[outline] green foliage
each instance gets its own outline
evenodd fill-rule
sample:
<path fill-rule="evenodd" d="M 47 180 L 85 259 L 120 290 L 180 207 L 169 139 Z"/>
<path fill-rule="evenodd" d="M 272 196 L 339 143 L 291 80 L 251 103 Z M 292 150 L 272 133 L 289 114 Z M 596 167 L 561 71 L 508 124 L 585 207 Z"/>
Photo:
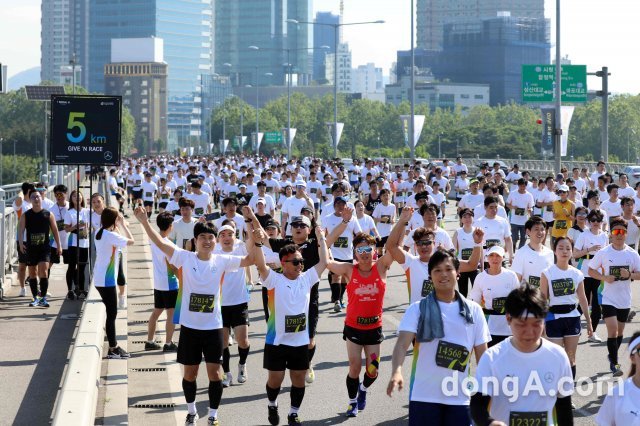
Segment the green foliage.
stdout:
<path fill-rule="evenodd" d="M 17 183 L 25 181 L 33 181 L 38 179 L 38 174 L 41 164 L 41 158 L 32 156 L 16 155 L 2 155 L 2 185 Z"/>

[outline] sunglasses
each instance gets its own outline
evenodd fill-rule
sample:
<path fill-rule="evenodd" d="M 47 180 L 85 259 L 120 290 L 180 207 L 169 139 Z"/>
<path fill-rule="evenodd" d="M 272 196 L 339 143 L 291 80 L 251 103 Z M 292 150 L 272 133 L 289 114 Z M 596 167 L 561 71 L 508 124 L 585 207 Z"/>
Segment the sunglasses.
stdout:
<path fill-rule="evenodd" d="M 433 241 L 431 240 L 419 240 L 421 241 L 417 241 L 416 244 L 418 246 L 429 246 L 433 244 Z"/>
<path fill-rule="evenodd" d="M 288 262 L 292 264 L 293 266 L 297 266 L 304 265 L 304 260 L 302 259 L 295 259 L 286 261 L 283 262 Z"/>
<path fill-rule="evenodd" d="M 294 228 L 299 229 L 303 228 L 307 228 L 307 225 L 304 223 L 299 223 L 299 222 L 291 225 L 293 229 Z"/>
<path fill-rule="evenodd" d="M 627 234 L 627 230 L 623 229 L 615 229 L 611 230 L 611 235 L 614 236 L 624 236 Z"/>
<path fill-rule="evenodd" d="M 373 249 L 373 247 L 371 246 L 363 246 L 356 248 L 356 253 L 359 254 L 372 253 Z"/>

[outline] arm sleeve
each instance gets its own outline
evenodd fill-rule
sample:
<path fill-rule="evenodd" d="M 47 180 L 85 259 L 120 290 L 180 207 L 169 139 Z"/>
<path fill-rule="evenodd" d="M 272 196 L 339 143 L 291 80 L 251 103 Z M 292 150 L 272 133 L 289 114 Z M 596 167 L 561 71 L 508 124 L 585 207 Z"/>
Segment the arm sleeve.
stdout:
<path fill-rule="evenodd" d="M 555 408 L 557 419 L 557 426 L 573 426 L 573 411 L 571 403 L 571 395 L 563 397 L 558 397 L 556 401 Z"/>
<path fill-rule="evenodd" d="M 495 420 L 489 416 L 489 406 L 491 401 L 491 397 L 480 393 L 476 393 L 471 397 L 470 406 L 470 412 L 472 420 L 474 425 L 487 426 L 491 424 Z"/>

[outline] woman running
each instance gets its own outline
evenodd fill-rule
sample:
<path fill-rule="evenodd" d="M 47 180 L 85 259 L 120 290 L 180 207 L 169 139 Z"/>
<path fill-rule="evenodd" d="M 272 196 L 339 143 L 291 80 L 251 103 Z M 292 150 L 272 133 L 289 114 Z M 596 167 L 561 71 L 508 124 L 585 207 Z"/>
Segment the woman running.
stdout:
<path fill-rule="evenodd" d="M 71 192 L 69 202 L 69 209 L 66 213 L 64 220 L 64 229 L 68 234 L 68 248 L 65 254 L 65 262 L 68 266 L 66 274 L 66 279 L 68 291 L 67 298 L 71 300 L 82 297 L 86 298 L 87 292 L 85 289 L 85 269 L 88 261 L 89 241 L 88 236 L 90 220 L 89 209 L 85 208 L 85 201 L 82 193 L 75 190 Z"/>

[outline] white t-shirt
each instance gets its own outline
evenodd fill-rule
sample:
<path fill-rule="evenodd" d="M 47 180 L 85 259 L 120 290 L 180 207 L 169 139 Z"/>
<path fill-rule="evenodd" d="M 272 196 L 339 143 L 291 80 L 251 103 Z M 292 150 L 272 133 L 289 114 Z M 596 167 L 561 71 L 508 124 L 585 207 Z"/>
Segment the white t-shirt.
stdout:
<path fill-rule="evenodd" d="M 576 305 L 576 309 L 566 314 L 561 314 L 549 313 L 546 319 L 547 321 L 560 318 L 581 316 L 577 308 L 579 302 L 577 292 L 578 288 L 583 285 L 584 277 L 581 271 L 571 266 L 566 270 L 562 270 L 555 265 L 542 272 L 548 282 L 549 306 L 568 305 L 572 304 Z"/>
<path fill-rule="evenodd" d="M 201 194 L 192 193 L 187 195 L 187 199 L 188 198 L 193 201 L 195 205 L 194 210 L 194 216 L 201 216 L 206 214 L 210 199 L 208 194 L 204 192 L 199 193 Z"/>
<path fill-rule="evenodd" d="M 172 229 L 168 236 L 169 239 L 178 247 L 184 249 L 187 242 L 194 238 L 194 234 L 193 232 L 196 222 L 196 220 L 192 217 L 190 222 L 185 222 L 180 215 L 173 223 Z"/>
<path fill-rule="evenodd" d="M 151 241 L 151 246 L 153 269 L 153 284 L 155 290 L 163 291 L 178 290 L 179 285 L 177 277 L 175 273 L 169 266 L 168 260 L 165 254 Z M 165 237 L 164 241 L 172 244 L 170 240 Z"/>
<path fill-rule="evenodd" d="M 631 220 L 627 220 L 627 235 L 625 239 L 625 243 L 629 246 L 634 249 L 638 249 L 638 241 L 640 237 L 640 228 Z"/>
<path fill-rule="evenodd" d="M 483 203 L 481 203 L 473 209 L 474 211 L 474 218 L 480 218 L 486 215 L 486 210 Z M 508 216 L 506 212 L 506 210 L 502 205 L 498 205 L 497 213 L 496 216 L 504 219 L 508 221 Z"/>
<path fill-rule="evenodd" d="M 538 201 L 546 203 L 552 202 L 557 200 L 558 196 L 554 193 L 545 188 L 542 192 L 541 196 L 539 197 Z M 554 221 L 552 205 L 543 207 L 543 221 L 548 222 Z"/>
<path fill-rule="evenodd" d="M 243 257 L 217 254 L 211 256 L 209 260 L 199 260 L 196 253 L 176 248 L 169 263 L 179 268 L 181 273 L 180 292 L 181 297 L 177 300 L 174 315 L 174 323 L 198 330 L 210 330 L 222 328 L 222 320 L 220 308 L 220 291 L 225 273 L 237 270 L 240 266 Z"/>
<path fill-rule="evenodd" d="M 475 194 L 468 193 L 463 196 L 459 203 L 459 208 L 468 208 L 473 209 L 484 202 L 484 194 L 479 192 Z"/>
<path fill-rule="evenodd" d="M 233 271 L 227 271 L 224 275 L 221 298 L 221 306 L 231 306 L 238 305 L 249 302 L 250 295 L 246 287 L 246 275 L 245 268 L 240 268 Z M 224 252 L 220 244 L 217 243 L 213 251 L 214 254 L 232 254 L 230 255 L 245 257 L 248 253 L 244 242 L 237 242 L 231 252 Z"/>
<path fill-rule="evenodd" d="M 346 225 L 345 229 L 330 248 L 331 253 L 334 259 L 347 260 L 353 260 L 353 246 L 352 244 L 354 235 L 362 231 L 356 217 L 352 216 L 350 222 Z M 322 218 L 323 224 L 328 236 L 332 233 L 334 229 L 342 223 L 342 217 L 333 214 Z"/>
<path fill-rule="evenodd" d="M 49 211 L 53 215 L 56 222 L 59 234 L 61 245 L 63 250 L 66 250 L 68 246 L 67 234 L 64 230 L 64 225 L 65 219 L 68 209 L 68 203 L 65 202 L 65 206 L 61 206 L 56 203 Z M 51 247 L 57 248 L 56 244 L 55 239 L 51 238 Z"/>
<path fill-rule="evenodd" d="M 633 378 L 629 377 L 624 381 L 622 385 L 614 388 L 611 394 L 606 396 L 598 413 L 595 420 L 598 426 L 640 426 L 640 388 L 633 382 Z"/>
<path fill-rule="evenodd" d="M 282 214 L 287 213 L 287 224 L 286 235 L 291 235 L 291 228 L 290 224 L 293 217 L 301 215 L 301 209 L 307 205 L 307 201 L 303 198 L 291 197 L 285 201 L 282 207 Z"/>
<path fill-rule="evenodd" d="M 415 401 L 435 403 L 450 405 L 469 405 L 470 401 L 468 390 L 463 381 L 469 374 L 469 359 L 472 355 L 474 347 L 491 341 L 488 327 L 483 315 L 482 310 L 475 302 L 468 300 L 473 320 L 473 324 L 468 324 L 460 314 L 458 300 L 451 303 L 437 302 L 440 308 L 444 327 L 444 339 L 435 339 L 430 342 L 416 342 L 414 346 L 409 395 L 410 401 Z M 404 314 L 398 329 L 401 332 L 417 333 L 420 317 L 420 301 L 411 304 Z M 462 345 L 460 362 L 456 363 L 455 368 L 459 367 L 462 371 L 437 365 L 449 365 L 453 363 L 447 359 L 436 359 L 439 347 L 441 352 L 447 352 L 445 346 L 457 348 Z M 453 380 L 456 387 L 454 396 L 444 395 L 442 383 Z"/>
<path fill-rule="evenodd" d="M 358 218 L 357 220 L 360 226 L 362 232 L 367 233 L 365 234 L 373 235 L 373 229 L 377 229 L 374 221 L 372 217 L 364 213 L 362 218 Z"/>
<path fill-rule="evenodd" d="M 90 221 L 88 208 L 82 208 L 79 215 L 80 221 L 80 233 L 79 248 L 89 248 L 89 243 L 88 237 L 89 229 L 89 223 Z M 64 224 L 74 227 L 77 225 L 78 213 L 74 208 L 66 212 L 64 220 Z M 76 247 L 76 233 L 68 233 L 67 248 Z"/>
<path fill-rule="evenodd" d="M 504 312 L 504 305 L 507 297 L 512 290 L 520 287 L 516 273 L 508 269 L 502 268 L 501 274 L 495 275 L 491 275 L 485 270 L 478 275 L 469 294 L 469 298 L 482 306 L 486 309 L 500 312 Z M 489 329 L 492 336 L 508 336 L 512 335 L 511 330 L 503 313 L 499 315 L 489 315 L 488 322 Z"/>
<path fill-rule="evenodd" d="M 618 198 L 615 202 L 611 202 L 610 199 L 606 199 L 601 203 L 600 208 L 606 212 L 609 218 L 618 216 L 622 216 L 622 207 Z"/>
<path fill-rule="evenodd" d="M 265 193 L 265 195 L 261 197 L 257 194 L 253 196 L 250 200 L 248 204 L 251 209 L 255 212 L 257 212 L 257 202 L 258 198 L 264 198 L 266 202 L 265 211 L 268 213 L 275 210 L 276 208 L 276 204 L 272 196 L 268 194 Z"/>
<path fill-rule="evenodd" d="M 521 276 L 521 282 L 529 284 L 536 287 L 540 285 L 540 275 L 542 271 L 550 267 L 554 262 L 554 254 L 552 250 L 546 246 L 542 246 L 541 251 L 536 251 L 532 250 L 528 243 L 515 252 L 513 261 L 510 269 Z"/>
<path fill-rule="evenodd" d="M 436 248 L 440 246 L 446 250 L 450 250 L 454 249 L 453 243 L 447 231 L 441 228 L 437 227 L 434 231 L 435 237 L 435 246 Z M 415 254 L 415 243 L 413 239 L 413 236 L 415 232 L 415 228 L 405 237 L 404 242 L 404 246 L 408 247 L 411 252 Z"/>
<path fill-rule="evenodd" d="M 528 191 L 523 194 L 516 190 L 515 192 L 511 192 L 508 197 L 507 202 L 511 204 L 514 208 L 510 213 L 510 223 L 516 225 L 524 225 L 528 218 L 528 210 L 533 208 L 535 204 L 533 197 Z"/>
<path fill-rule="evenodd" d="M 407 278 L 407 285 L 409 296 L 409 302 L 410 304 L 420 300 L 428 295 L 433 289 L 433 285 L 428 270 L 428 262 L 424 262 L 420 261 L 419 257 L 405 252 L 405 262 L 400 265 L 403 269 Z"/>
<path fill-rule="evenodd" d="M 612 245 L 610 245 L 598 251 L 590 262 L 589 267 L 595 270 L 598 270 L 605 275 L 618 275 L 621 268 L 627 269 L 631 272 L 635 272 L 640 271 L 640 256 L 636 251 L 625 245 L 622 250 L 615 250 Z M 611 305 L 618 309 L 627 309 L 631 307 L 631 299 L 632 297 L 630 280 L 617 279 L 612 283 L 604 282 L 601 305 Z"/>
<path fill-rule="evenodd" d="M 600 233 L 596 235 L 592 233 L 590 229 L 585 229 L 577 238 L 574 244 L 574 250 L 583 250 L 588 249 L 594 246 L 600 245 L 601 249 L 609 245 L 607 233 L 601 231 Z M 592 252 L 578 260 L 577 268 L 580 269 L 584 276 L 589 277 L 589 269 L 591 260 L 597 252 Z M 587 255 L 590 259 L 586 259 Z"/>
<path fill-rule="evenodd" d="M 246 225 L 243 216 L 237 213 L 232 219 L 236 225 L 236 239 L 242 239 L 243 233 L 246 229 Z M 214 224 L 218 230 L 222 227 L 222 223 L 229 218 L 225 215 L 222 216 L 214 222 Z"/>
<path fill-rule="evenodd" d="M 268 306 L 273 306 L 273 311 L 270 310 L 267 325 L 267 331 L 265 339 L 265 343 L 270 345 L 305 346 L 309 344 L 308 323 L 310 295 L 311 287 L 320 280 L 314 266 L 302 274 L 295 280 L 289 280 L 282 274 L 270 270 L 262 285 L 269 290 L 268 296 L 269 300 Z"/>
<path fill-rule="evenodd" d="M 474 227 L 482 228 L 484 232 L 484 238 L 487 250 L 491 247 L 497 245 L 505 248 L 505 239 L 511 237 L 510 224 L 503 218 L 496 215 L 494 219 L 490 219 L 485 216 L 483 216 L 474 222 Z"/>
<path fill-rule="evenodd" d="M 396 207 L 393 203 L 386 206 L 381 203 L 377 205 L 372 213 L 372 217 L 379 220 L 377 228 L 381 237 L 388 237 L 396 220 Z"/>
<path fill-rule="evenodd" d="M 145 180 L 140 185 L 142 189 L 143 193 L 142 195 L 143 201 L 147 201 L 149 202 L 154 201 L 155 194 L 157 191 L 157 185 L 153 182 L 148 182 Z"/>
<path fill-rule="evenodd" d="M 563 397 L 571 395 L 574 389 L 572 374 L 568 357 L 562 347 L 543 338 L 542 345 L 535 352 L 525 353 L 516 350 L 512 343 L 513 338 L 509 338 L 487 350 L 481 358 L 476 371 L 476 378 L 480 386 L 480 393 L 491 397 L 490 416 L 496 420 L 511 425 L 510 416 L 512 412 L 546 412 L 547 426 L 556 426 L 554 408 L 558 396 Z M 503 390 L 505 383 L 509 383 L 509 391 L 507 395 Z M 513 394 L 518 396 L 510 400 L 509 395 Z M 529 390 L 529 394 L 525 395 L 525 389 Z"/>
<path fill-rule="evenodd" d="M 99 287 L 115 287 L 118 275 L 118 264 L 120 260 L 121 253 L 121 249 L 126 247 L 127 243 L 127 238 L 117 233 L 112 232 L 104 229 L 100 239 L 95 241 L 96 251 L 96 257 L 93 276 L 94 286 Z"/>

